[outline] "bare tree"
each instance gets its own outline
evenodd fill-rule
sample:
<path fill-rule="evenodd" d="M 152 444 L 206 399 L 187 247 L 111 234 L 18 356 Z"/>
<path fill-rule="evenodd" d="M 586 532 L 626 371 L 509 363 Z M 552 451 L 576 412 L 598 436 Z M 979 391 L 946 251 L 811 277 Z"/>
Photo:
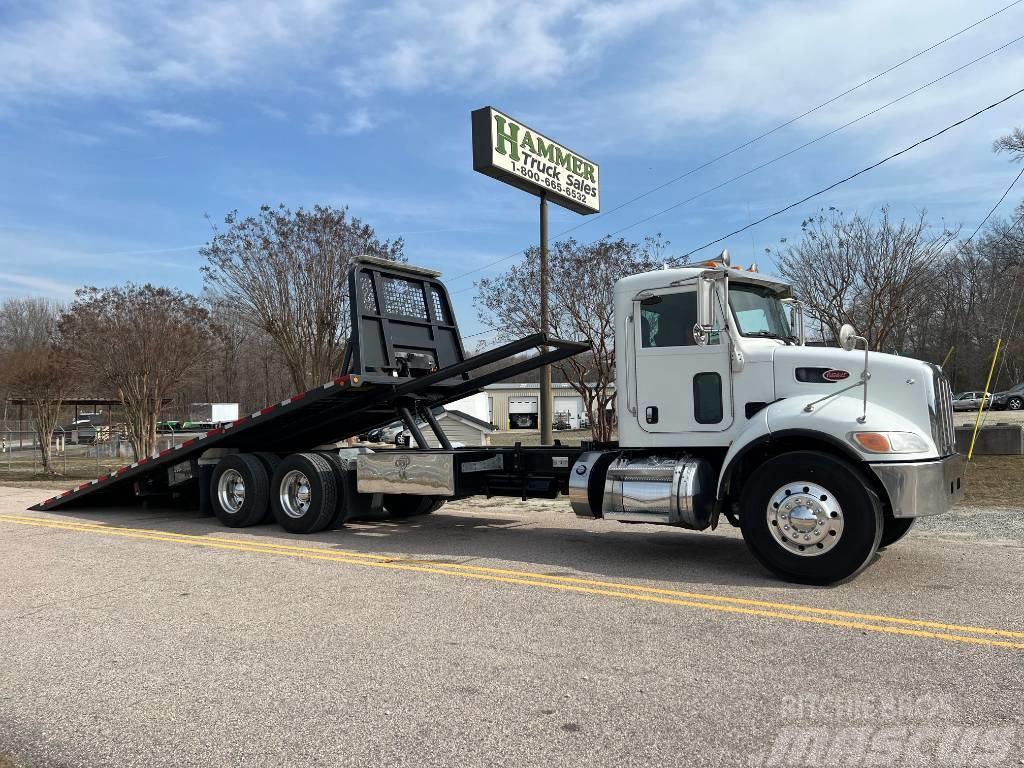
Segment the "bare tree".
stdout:
<path fill-rule="evenodd" d="M 240 218 L 236 211 L 225 217 L 226 230 L 215 230 L 212 239 L 200 252 L 208 260 L 203 270 L 208 290 L 248 325 L 268 335 L 282 352 L 295 387 L 301 392 L 334 378 L 340 368 L 349 332 L 347 273 L 355 257 L 364 254 L 403 262 L 403 240 L 379 240 L 371 226 L 347 214 L 347 210 L 322 206 L 292 211 L 282 205 L 277 208 L 263 205 L 257 217 Z"/>
<path fill-rule="evenodd" d="M 935 284 L 933 268 L 937 262 L 947 259 L 958 232 L 945 228 L 935 231 L 930 227 L 923 212 L 914 220 L 892 221 L 888 208 L 883 208 L 878 221 L 855 214 L 849 218 L 834 208 L 802 222 L 803 237 L 799 243 L 787 247 L 775 256 L 780 273 L 794 284 L 796 290 L 824 331 L 834 339 L 844 323 L 853 323 L 876 351 L 897 345 L 911 318 L 928 299 Z"/>
<path fill-rule="evenodd" d="M 993 151 L 997 153 L 1008 152 L 1011 156 L 1011 160 L 1020 160 L 1024 159 L 1024 130 L 1016 126 L 1010 133 L 997 139 L 993 143 Z"/>
<path fill-rule="evenodd" d="M 5 423 L 8 398 L 16 397 L 25 401 L 29 408 L 37 438 L 44 474 L 56 474 L 52 464 L 51 447 L 67 391 L 67 377 L 62 369 L 59 351 L 52 344 L 61 305 L 46 298 L 34 297 L 5 299 L 0 305 L 0 378 L 4 391 Z"/>
<path fill-rule="evenodd" d="M 561 338 L 586 342 L 590 347 L 590 353 L 576 356 L 555 364 L 584 402 L 592 427 L 595 441 L 611 440 L 614 423 L 611 408 L 615 376 L 613 287 L 616 281 L 622 277 L 653 268 L 667 243 L 657 236 L 640 245 L 623 239 L 582 244 L 572 239 L 555 243 L 549 252 L 549 299 L 550 331 Z M 497 338 L 507 340 L 540 330 L 539 303 L 539 249 L 531 248 L 526 252 L 524 260 L 499 277 L 483 279 L 477 283 L 478 293 L 475 301 L 481 321 L 494 330 Z"/>
<path fill-rule="evenodd" d="M 43 297 L 13 297 L 4 300 L 0 305 L 0 354 L 10 357 L 10 362 L 4 366 L 4 371 L 0 371 L 0 393 L 4 400 L 3 424 L 6 428 L 8 399 L 10 394 L 11 378 L 10 374 L 14 371 L 10 364 L 17 362 L 19 358 L 9 353 L 28 353 L 50 346 L 61 307 L 59 303 Z"/>
<path fill-rule="evenodd" d="M 173 289 L 130 284 L 102 289 L 89 287 L 76 290 L 76 300 L 62 317 L 59 326 L 60 340 L 68 355 L 73 373 L 99 389 L 117 394 L 122 403 L 129 437 L 136 459 L 152 454 L 156 445 L 156 427 L 164 398 L 172 396 L 196 374 L 212 346 L 212 335 L 208 312 L 195 296 Z"/>
<path fill-rule="evenodd" d="M 0 349 L 11 351 L 19 351 L 44 347 L 51 343 L 56 321 L 62 310 L 62 304 L 43 297 L 15 297 L 6 299 L 0 305 Z"/>
<path fill-rule="evenodd" d="M 68 379 L 61 363 L 59 351 L 49 344 L 16 352 L 6 352 L 4 364 L 5 374 L 12 395 L 26 401 L 29 406 L 33 421 L 44 474 L 57 474 L 52 465 L 51 447 L 67 392 Z"/>

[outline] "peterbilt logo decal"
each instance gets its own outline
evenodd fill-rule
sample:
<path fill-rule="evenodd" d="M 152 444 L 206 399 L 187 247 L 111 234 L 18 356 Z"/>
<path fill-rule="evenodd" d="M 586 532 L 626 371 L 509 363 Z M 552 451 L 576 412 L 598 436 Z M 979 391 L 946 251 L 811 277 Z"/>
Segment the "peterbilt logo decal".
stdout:
<path fill-rule="evenodd" d="M 831 369 L 822 373 L 822 378 L 827 381 L 834 382 L 844 380 L 849 378 L 850 374 L 848 371 L 840 369 Z"/>

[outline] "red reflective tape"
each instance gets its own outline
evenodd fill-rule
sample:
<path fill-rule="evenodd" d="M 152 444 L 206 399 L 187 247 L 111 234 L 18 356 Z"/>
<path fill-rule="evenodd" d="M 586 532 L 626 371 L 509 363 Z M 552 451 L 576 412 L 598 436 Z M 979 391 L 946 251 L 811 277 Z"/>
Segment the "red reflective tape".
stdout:
<path fill-rule="evenodd" d="M 232 422 L 232 426 L 236 426 L 239 425 L 248 420 L 248 417 L 242 417 Z"/>
<path fill-rule="evenodd" d="M 221 428 L 217 428 L 206 433 L 205 437 L 209 438 L 223 434 L 224 430 Z"/>
<path fill-rule="evenodd" d="M 166 449 L 165 449 L 158 454 L 161 457 L 171 452 L 173 450 L 170 448 Z"/>
<path fill-rule="evenodd" d="M 136 464 L 141 465 L 147 463 L 150 459 L 148 456 L 141 459 Z"/>
<path fill-rule="evenodd" d="M 110 475 L 104 475 L 98 478 L 97 477 L 97 482 L 102 482 L 108 479 Z"/>
<path fill-rule="evenodd" d="M 61 498 L 68 495 L 72 493 L 72 490 L 68 490 L 60 494 L 60 498 Z"/>
<path fill-rule="evenodd" d="M 192 438 L 182 443 L 180 447 L 183 448 L 196 442 L 197 438 Z"/>
<path fill-rule="evenodd" d="M 259 411 L 260 415 L 264 415 L 264 414 L 268 413 L 278 406 L 275 405 L 271 405 L 262 409 Z"/>
<path fill-rule="evenodd" d="M 84 483 L 78 487 L 78 490 L 82 490 L 88 487 L 92 483 L 88 482 Z"/>
<path fill-rule="evenodd" d="M 288 401 L 293 401 L 301 399 L 305 397 L 307 393 L 305 392 L 301 392 L 291 396 Z"/>

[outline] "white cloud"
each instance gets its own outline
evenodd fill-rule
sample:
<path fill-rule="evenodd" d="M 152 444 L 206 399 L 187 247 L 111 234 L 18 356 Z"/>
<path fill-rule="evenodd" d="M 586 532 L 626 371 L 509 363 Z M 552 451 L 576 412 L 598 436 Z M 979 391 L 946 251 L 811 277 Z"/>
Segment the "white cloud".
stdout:
<path fill-rule="evenodd" d="M 738 123 L 766 125 L 784 121 L 832 97 L 997 10 L 1004 2 L 964 3 L 959 0 L 845 0 L 829 3 L 790 0 L 752 8 L 744 5 L 706 14 L 679 36 L 675 51 L 661 49 L 642 86 L 619 95 L 622 113 L 634 116 L 636 126 L 648 125 L 645 132 L 663 136 L 676 128 L 709 129 Z M 1016 7 L 802 120 L 803 125 L 818 128 L 840 125 L 1007 42 L 1019 34 L 1024 9 Z M 996 83 L 999 88 L 1020 81 L 1024 71 L 1021 45 L 1016 45 L 872 118 L 870 123 L 908 122 L 908 109 L 919 127 L 925 117 L 953 102 L 964 109 Z"/>
<path fill-rule="evenodd" d="M 330 135 L 353 136 L 370 130 L 376 125 L 370 114 L 365 108 L 356 108 L 344 115 L 340 119 L 328 113 L 320 112 L 313 114 L 309 123 L 309 132 L 318 135 Z"/>
<path fill-rule="evenodd" d="M 586 78 L 588 70 L 608 45 L 690 4 L 690 0 L 641 0 L 626 4 L 615 2 L 584 2 L 580 0 L 521 0 L 513 6 L 499 0 L 478 0 L 472 3 L 453 4 L 445 0 L 423 0 L 413 3 L 400 0 L 361 17 L 359 28 L 353 36 L 356 61 L 344 63 L 335 70 L 338 82 L 351 94 L 364 97 L 383 89 L 406 91 L 423 88 L 443 90 L 455 87 L 478 89 L 505 89 L 516 86 L 542 90 Z"/>
<path fill-rule="evenodd" d="M 258 74 L 273 79 L 280 61 L 314 63 L 311 51 L 332 38 L 341 20 L 341 0 L 222 0 L 216 3 L 197 0 L 166 4 L 135 3 L 128 0 L 93 1 L 67 0 L 47 6 L 25 5 L 26 11 L 9 13 L 0 34 L 0 106 L 64 97 L 95 98 L 136 98 L 165 87 L 202 90 L 236 83 Z"/>
<path fill-rule="evenodd" d="M 28 294 L 65 299 L 72 297 L 77 286 L 72 285 L 36 275 L 29 275 L 0 271 L 0 296 L 19 296 Z"/>
<path fill-rule="evenodd" d="M 215 131 L 218 127 L 216 123 L 186 114 L 152 109 L 144 112 L 142 116 L 143 122 L 149 126 L 169 130 L 180 130 L 207 133 Z"/>

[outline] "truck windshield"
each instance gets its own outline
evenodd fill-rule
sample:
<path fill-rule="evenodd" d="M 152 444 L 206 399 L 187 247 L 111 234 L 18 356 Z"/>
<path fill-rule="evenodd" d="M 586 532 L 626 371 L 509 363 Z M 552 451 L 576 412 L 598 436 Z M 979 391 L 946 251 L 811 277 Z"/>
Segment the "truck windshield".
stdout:
<path fill-rule="evenodd" d="M 797 341 L 791 330 L 784 306 L 776 293 L 766 287 L 732 283 L 729 288 L 730 304 L 742 336 L 749 337 L 775 338 L 793 342 Z"/>

